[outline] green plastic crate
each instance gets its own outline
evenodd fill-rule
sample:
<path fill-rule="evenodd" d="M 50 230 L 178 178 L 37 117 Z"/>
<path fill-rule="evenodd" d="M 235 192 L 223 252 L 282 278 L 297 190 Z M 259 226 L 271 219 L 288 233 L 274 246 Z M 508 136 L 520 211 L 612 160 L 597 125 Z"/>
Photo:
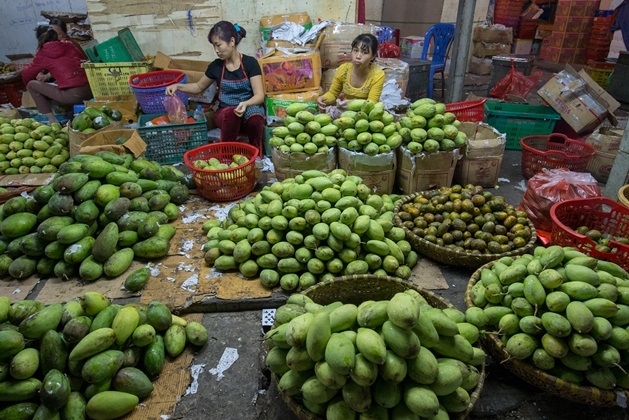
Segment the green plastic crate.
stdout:
<path fill-rule="evenodd" d="M 495 102 L 487 101 L 485 104 L 485 122 L 499 131 L 506 134 L 506 149 L 515 150 L 521 150 L 520 139 L 527 136 L 536 135 L 546 135 L 552 133 L 556 123 L 561 117 L 555 110 L 547 106 Z"/>
<path fill-rule="evenodd" d="M 208 143 L 206 120 L 202 120 L 191 123 L 148 126 L 147 128 L 146 123 L 158 117 L 163 116 L 163 114 L 141 114 L 138 119 L 138 126 L 137 130 L 140 136 L 145 142 L 147 146 L 145 153 L 146 159 L 156 161 L 161 164 L 169 164 L 182 163 L 184 153 L 190 150 Z M 193 112 L 189 112 L 188 115 L 193 117 Z"/>
<path fill-rule="evenodd" d="M 96 45 L 86 51 L 89 58 L 94 62 L 101 62 L 105 63 L 114 62 L 133 62 L 142 61 L 144 56 L 132 33 L 128 27 L 118 31 L 118 36 L 112 38 Z"/>

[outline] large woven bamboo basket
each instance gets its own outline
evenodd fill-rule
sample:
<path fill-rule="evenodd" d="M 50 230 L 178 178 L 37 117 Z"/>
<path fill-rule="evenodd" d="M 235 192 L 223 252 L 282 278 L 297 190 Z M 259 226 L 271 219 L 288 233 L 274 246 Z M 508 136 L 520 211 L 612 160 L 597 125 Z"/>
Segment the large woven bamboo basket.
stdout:
<path fill-rule="evenodd" d="M 506 350 L 505 345 L 496 334 L 486 334 L 481 336 L 483 346 L 493 359 L 498 362 L 508 370 L 528 383 L 542 390 L 567 400 L 594 406 L 613 407 L 617 406 L 621 394 L 625 399 L 629 399 L 629 391 L 620 389 L 612 391 L 590 386 L 582 386 L 565 381 L 542 370 L 523 360 L 510 358 Z M 472 303 L 470 295 L 471 289 L 480 279 L 482 268 L 492 268 L 493 261 L 476 270 L 471 277 L 465 292 L 465 302 L 468 307 L 476 306 Z"/>
<path fill-rule="evenodd" d="M 365 274 L 339 277 L 319 283 L 301 292 L 311 298 L 314 302 L 324 305 L 337 301 L 345 303 L 352 303 L 357 305 L 367 300 L 386 300 L 391 298 L 397 293 L 409 289 L 413 289 L 420 293 L 432 307 L 441 308 L 454 307 L 451 303 L 432 293 L 402 279 L 388 276 L 381 276 Z M 321 418 L 304 408 L 297 399 L 291 397 L 282 392 L 277 385 L 279 378 L 274 374 L 273 379 L 280 394 L 288 406 L 300 420 L 321 420 Z M 473 409 L 479 397 L 484 385 L 485 373 L 484 363 L 480 368 L 480 381 L 470 396 L 470 404 L 464 412 L 456 414 L 451 414 L 451 418 L 462 420 L 466 418 Z"/>
<path fill-rule="evenodd" d="M 477 254 L 469 252 L 464 252 L 435 244 L 420 237 L 404 226 L 402 221 L 398 215 L 402 205 L 410 202 L 423 193 L 419 192 L 405 197 L 399 200 L 394 209 L 395 216 L 394 222 L 398 227 L 403 228 L 406 234 L 406 238 L 415 250 L 420 254 L 447 265 L 468 268 L 477 268 L 482 265 L 506 256 L 512 257 L 532 252 L 537 240 L 537 236 L 535 228 L 531 221 L 527 221 L 532 234 L 531 237 L 525 246 L 504 253 L 496 254 Z"/>

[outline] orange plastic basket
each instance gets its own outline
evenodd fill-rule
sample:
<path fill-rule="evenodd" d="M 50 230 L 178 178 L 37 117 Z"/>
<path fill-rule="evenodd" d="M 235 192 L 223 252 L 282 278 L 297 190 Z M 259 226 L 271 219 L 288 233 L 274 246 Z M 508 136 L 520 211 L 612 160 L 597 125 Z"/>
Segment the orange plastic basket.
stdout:
<path fill-rule="evenodd" d="M 259 154 L 258 148 L 245 143 L 237 142 L 220 142 L 201 146 L 189 151 L 184 154 L 184 162 L 191 170 L 196 187 L 201 195 L 208 200 L 222 202 L 237 200 L 247 195 L 254 189 L 256 180 L 255 161 Z M 215 157 L 222 163 L 232 163 L 234 154 L 239 154 L 248 158 L 248 162 L 233 168 L 222 170 L 206 170 L 194 166 L 195 160 L 208 160 Z"/>
<path fill-rule="evenodd" d="M 454 113 L 459 121 L 464 122 L 482 122 L 484 119 L 484 103 L 488 99 L 484 98 L 479 100 L 458 102 L 446 104 L 446 111 Z"/>
<path fill-rule="evenodd" d="M 593 147 L 583 142 L 571 139 L 564 135 L 559 133 L 552 133 L 554 134 L 541 136 L 539 135 L 525 137 L 520 140 L 520 144 L 522 148 L 522 173 L 525 178 L 530 178 L 543 169 L 558 169 L 563 168 L 577 172 L 587 172 L 587 166 L 595 151 Z"/>
<path fill-rule="evenodd" d="M 550 212 L 552 223 L 551 242 L 557 245 L 574 247 L 591 257 L 616 263 L 625 269 L 629 271 L 629 245 L 614 241 L 610 241 L 610 252 L 604 252 L 596 248 L 596 242 L 584 235 L 577 233 L 576 229 L 582 225 L 616 237 L 629 237 L 629 209 L 613 200 L 605 197 L 596 197 L 594 198 L 572 199 L 556 203 L 551 207 Z"/>

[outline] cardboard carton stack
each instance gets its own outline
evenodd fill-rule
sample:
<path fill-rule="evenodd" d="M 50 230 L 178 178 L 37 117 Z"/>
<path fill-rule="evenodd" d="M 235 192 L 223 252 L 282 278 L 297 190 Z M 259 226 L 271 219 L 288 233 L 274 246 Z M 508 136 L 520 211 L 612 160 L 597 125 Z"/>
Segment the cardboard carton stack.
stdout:
<path fill-rule="evenodd" d="M 496 55 L 507 54 L 511 53 L 511 46 L 513 42 L 513 29 L 500 25 L 482 25 L 474 28 L 473 33 L 473 51 L 468 68 L 469 73 L 480 75 L 487 75 L 491 74 L 492 66 L 492 56 Z"/>
<path fill-rule="evenodd" d="M 544 39 L 540 55 L 541 58 L 547 61 L 555 63 L 572 63 L 585 64 L 587 52 L 589 45 L 591 30 L 593 25 L 595 13 L 598 8 L 599 2 L 594 2 L 582 0 L 558 0 L 555 15 L 551 37 Z"/>

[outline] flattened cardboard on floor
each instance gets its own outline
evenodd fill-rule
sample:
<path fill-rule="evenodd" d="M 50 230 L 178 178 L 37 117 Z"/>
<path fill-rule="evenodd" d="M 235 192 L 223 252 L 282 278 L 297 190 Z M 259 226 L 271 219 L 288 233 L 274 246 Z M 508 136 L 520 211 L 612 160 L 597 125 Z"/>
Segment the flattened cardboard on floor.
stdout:
<path fill-rule="evenodd" d="M 26 299 L 29 294 L 35 287 L 40 280 L 38 275 L 33 275 L 25 279 L 20 280 L 9 278 L 11 277 L 0 279 L 0 296 L 6 296 L 10 298 L 12 302 L 17 302 Z"/>
<path fill-rule="evenodd" d="M 188 345 L 185 350 L 176 358 L 167 357 L 164 367 L 160 375 L 153 383 L 154 388 L 152 393 L 145 399 L 130 413 L 123 417 L 126 420 L 158 420 L 170 417 L 176 404 L 185 393 L 191 381 L 191 375 L 190 368 L 193 357 L 196 350 Z M 183 316 L 187 322 L 201 322 L 202 318 L 202 314 L 191 314 Z"/>
<path fill-rule="evenodd" d="M 36 186 L 47 185 L 53 180 L 56 175 L 55 173 L 41 173 L 39 174 L 27 174 L 5 175 L 0 175 L 0 186 L 5 187 Z"/>

